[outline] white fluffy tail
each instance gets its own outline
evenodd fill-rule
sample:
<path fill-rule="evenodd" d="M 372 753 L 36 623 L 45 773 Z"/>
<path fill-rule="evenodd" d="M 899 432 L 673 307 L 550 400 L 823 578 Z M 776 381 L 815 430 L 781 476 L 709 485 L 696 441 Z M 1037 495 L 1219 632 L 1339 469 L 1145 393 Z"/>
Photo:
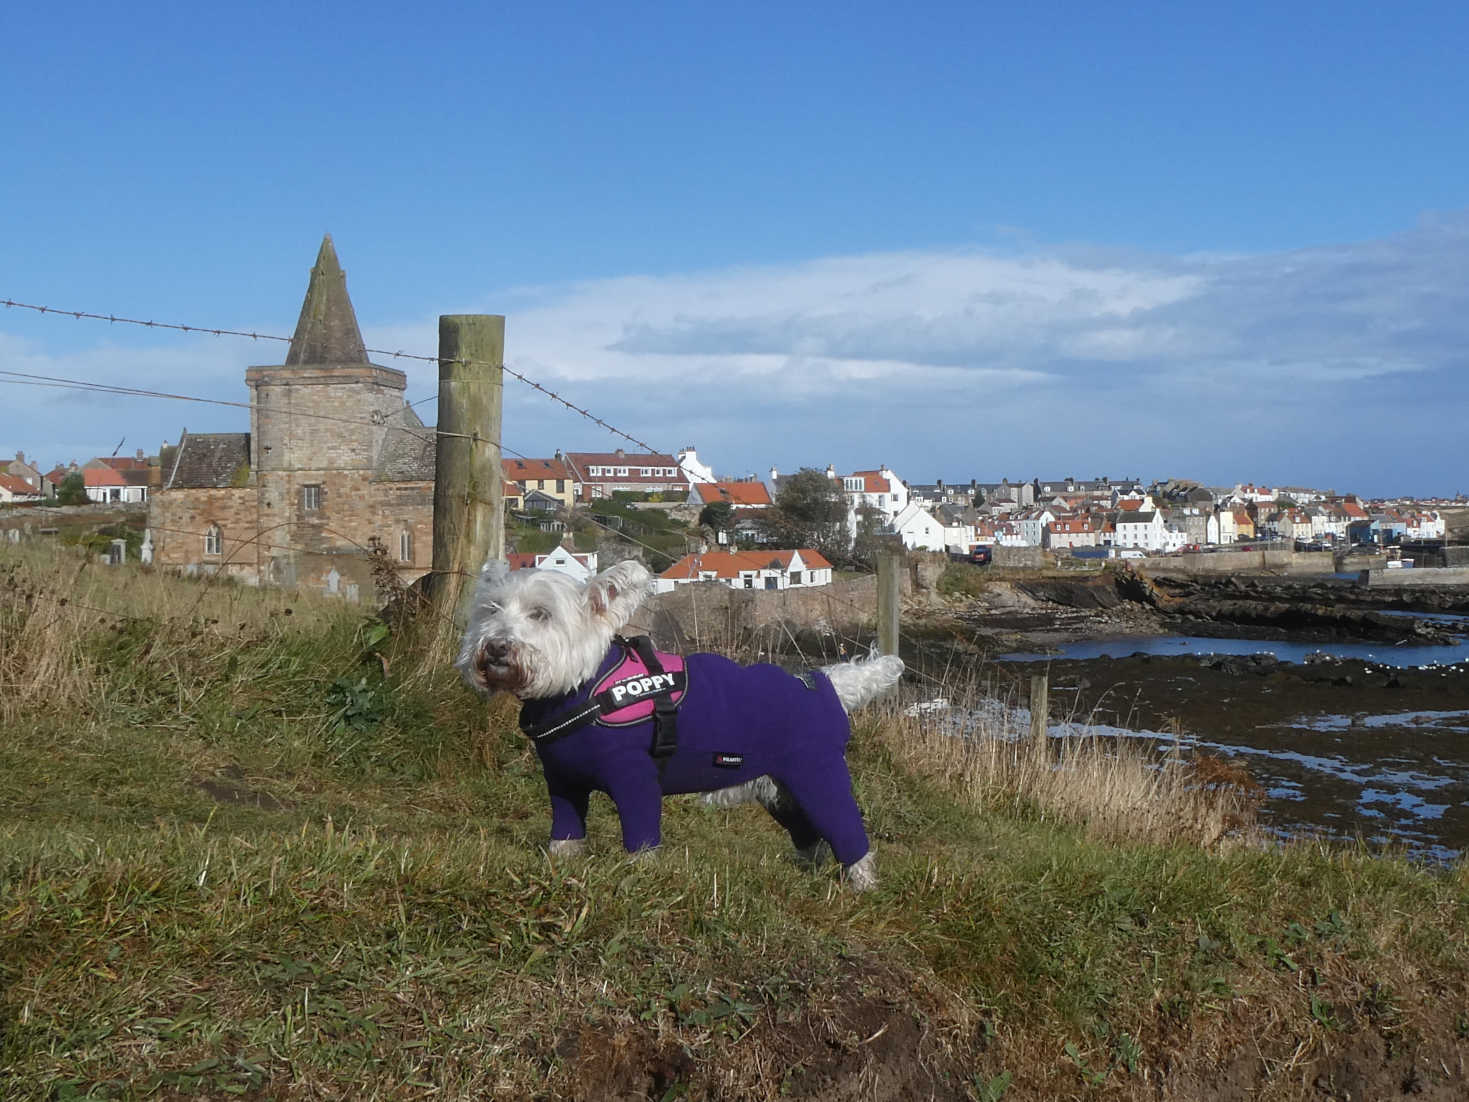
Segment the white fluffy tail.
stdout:
<path fill-rule="evenodd" d="M 896 655 L 886 655 L 824 667 L 822 671 L 830 680 L 844 709 L 849 713 L 882 695 L 899 681 L 904 669 L 904 662 Z"/>

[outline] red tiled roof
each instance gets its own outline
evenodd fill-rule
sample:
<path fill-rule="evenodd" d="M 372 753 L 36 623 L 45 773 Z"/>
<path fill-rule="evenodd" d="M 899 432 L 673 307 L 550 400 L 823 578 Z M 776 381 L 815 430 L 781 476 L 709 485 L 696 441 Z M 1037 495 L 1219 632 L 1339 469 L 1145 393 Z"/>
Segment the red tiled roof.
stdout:
<path fill-rule="evenodd" d="M 771 505 L 772 501 L 764 483 L 754 480 L 694 484 L 694 488 L 702 503 L 709 504 L 718 501 L 727 501 L 737 506 Z"/>
<path fill-rule="evenodd" d="M 773 550 L 729 552 L 713 551 L 685 556 L 659 576 L 668 579 L 697 579 L 702 573 L 713 573 L 718 579 L 733 579 L 738 577 L 741 571 L 758 571 L 777 566 L 782 570 L 789 570 L 794 557 L 798 554 L 807 569 L 831 568 L 831 564 L 818 551 L 800 548 L 799 552 L 792 550 Z"/>
<path fill-rule="evenodd" d="M 679 462 L 672 455 L 649 453 L 564 453 L 571 464 L 584 473 L 586 465 L 624 467 L 669 467 L 678 468 Z"/>
<path fill-rule="evenodd" d="M 99 457 L 97 461 L 119 471 L 141 469 L 146 470 L 149 465 L 146 459 L 139 459 L 135 457 L 112 456 L 108 457 Z"/>
<path fill-rule="evenodd" d="M 1089 518 L 1063 518 L 1051 523 L 1048 527 L 1052 532 L 1060 534 L 1090 533 L 1093 529 Z"/>
<path fill-rule="evenodd" d="M 565 463 L 557 459 L 503 459 L 503 476 L 508 480 L 517 482 L 530 479 L 540 480 L 549 479 L 572 479 L 571 472 Z"/>
<path fill-rule="evenodd" d="M 589 493 L 589 486 L 611 483 L 628 485 L 647 484 L 651 487 L 664 487 L 674 484 L 688 485 L 689 480 L 676 459 L 671 455 L 642 453 L 565 453 L 565 458 L 573 470 L 573 476 L 583 485 L 583 493 Z M 592 467 L 624 468 L 629 472 L 625 475 L 591 474 Z M 644 468 L 665 468 L 674 471 L 671 475 L 642 473 Z"/>
<path fill-rule="evenodd" d="M 82 471 L 85 486 L 125 486 L 129 484 L 124 478 L 120 472 L 108 466 L 94 468 L 85 468 Z"/>
<path fill-rule="evenodd" d="M 20 477 L 0 472 L 0 488 L 3 488 L 13 495 L 20 495 L 39 496 L 39 491 Z"/>
<path fill-rule="evenodd" d="M 884 477 L 880 471 L 856 471 L 842 478 L 864 478 L 864 487 L 863 492 L 876 494 L 889 493 L 892 489 L 888 479 Z"/>

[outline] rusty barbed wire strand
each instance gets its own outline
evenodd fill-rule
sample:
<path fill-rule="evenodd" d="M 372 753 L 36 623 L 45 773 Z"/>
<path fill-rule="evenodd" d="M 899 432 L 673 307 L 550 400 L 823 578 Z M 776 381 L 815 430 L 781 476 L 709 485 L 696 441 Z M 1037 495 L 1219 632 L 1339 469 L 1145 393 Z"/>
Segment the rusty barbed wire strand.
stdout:
<path fill-rule="evenodd" d="M 289 344 L 294 338 L 252 331 L 135 319 L 118 315 L 43 306 L 7 298 L 0 301 L 5 308 L 20 309 L 79 320 L 94 320 L 222 337 L 229 336 L 279 342 Z M 659 452 L 651 445 L 620 429 L 519 371 L 510 364 L 459 358 L 449 361 L 471 366 L 497 367 L 514 378 L 612 434 L 632 442 L 650 454 L 673 454 Z M 368 354 L 438 364 L 444 361 L 439 357 L 394 350 L 366 347 L 363 351 Z M 198 401 L 213 401 L 208 399 L 190 399 Z"/>
<path fill-rule="evenodd" d="M 40 305 L 5 298 L 0 305 L 78 320 L 92 320 L 220 337 L 229 336 L 289 344 L 294 338 L 251 330 L 164 322 Z M 59 377 L 0 370 L 0 382 L 170 400 L 177 400 L 255 410 L 255 403 L 215 399 Z M 649 443 L 627 433 L 507 364 L 461 358 L 453 361 L 471 366 L 495 367 L 608 432 L 634 443 L 651 455 L 662 454 Z M 517 458 L 528 461 L 530 457 L 479 435 L 401 425 L 386 426 L 426 442 L 430 431 L 436 436 L 484 441 Z M 440 357 L 365 346 L 366 354 L 437 364 L 443 362 Z M 591 523 L 626 542 L 660 555 L 668 553 L 588 516 Z M 379 427 L 372 421 L 303 411 L 290 411 L 292 416 Z M 269 543 L 267 549 L 277 548 L 311 554 L 331 554 L 286 544 Z M 409 409 L 439 397 L 436 393 L 404 405 Z M 155 529 L 204 538 L 206 533 L 160 528 Z M 831 595 L 831 599 L 862 612 L 853 602 Z M 361 550 L 346 554 L 364 554 L 368 551 L 349 537 L 342 536 Z M 238 546 L 236 550 L 255 542 L 264 533 L 257 533 L 255 539 Z M 453 571 L 467 577 L 476 576 L 464 571 Z"/>
<path fill-rule="evenodd" d="M 184 401 L 252 410 L 259 408 L 253 403 L 178 394 L 63 377 L 49 376 L 0 369 L 0 383 L 5 383 L 138 397 Z M 288 416 L 394 429 L 426 442 L 434 435 L 452 438 L 480 440 L 500 446 L 498 442 L 475 434 L 455 433 L 419 426 L 389 424 L 392 415 L 385 415 L 382 424 L 359 418 L 349 418 L 314 412 L 290 410 Z M 428 399 L 420 399 L 419 404 Z"/>

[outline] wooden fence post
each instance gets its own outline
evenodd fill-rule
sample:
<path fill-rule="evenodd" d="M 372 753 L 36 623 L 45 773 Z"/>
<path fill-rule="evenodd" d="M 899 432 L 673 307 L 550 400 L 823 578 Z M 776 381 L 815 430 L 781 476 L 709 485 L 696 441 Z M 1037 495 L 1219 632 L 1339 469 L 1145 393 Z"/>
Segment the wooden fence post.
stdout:
<path fill-rule="evenodd" d="M 877 639 L 879 652 L 884 655 L 897 655 L 899 640 L 899 619 L 901 576 L 904 564 L 904 553 L 900 550 L 884 550 L 878 554 L 877 595 Z"/>
<path fill-rule="evenodd" d="M 1037 675 L 1030 678 L 1030 733 L 1032 745 L 1037 756 L 1044 758 L 1049 757 L 1048 730 L 1048 675 Z"/>
<path fill-rule="evenodd" d="M 471 593 L 470 583 L 487 559 L 504 557 L 501 448 L 504 335 L 503 315 L 446 315 L 440 317 L 438 414 L 433 527 L 432 583 L 430 589 L 442 623 L 452 622 L 456 631 L 464 626 L 463 607 Z"/>

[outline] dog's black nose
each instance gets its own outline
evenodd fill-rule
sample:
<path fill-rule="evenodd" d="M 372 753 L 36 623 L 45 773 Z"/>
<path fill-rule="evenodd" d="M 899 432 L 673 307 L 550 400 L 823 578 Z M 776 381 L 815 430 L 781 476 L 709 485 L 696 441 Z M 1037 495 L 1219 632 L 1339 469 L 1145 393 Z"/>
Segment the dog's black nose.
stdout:
<path fill-rule="evenodd" d="M 503 641 L 495 640 L 485 641 L 482 650 L 482 661 L 498 662 L 502 660 L 509 654 L 510 648 L 509 644 Z"/>

